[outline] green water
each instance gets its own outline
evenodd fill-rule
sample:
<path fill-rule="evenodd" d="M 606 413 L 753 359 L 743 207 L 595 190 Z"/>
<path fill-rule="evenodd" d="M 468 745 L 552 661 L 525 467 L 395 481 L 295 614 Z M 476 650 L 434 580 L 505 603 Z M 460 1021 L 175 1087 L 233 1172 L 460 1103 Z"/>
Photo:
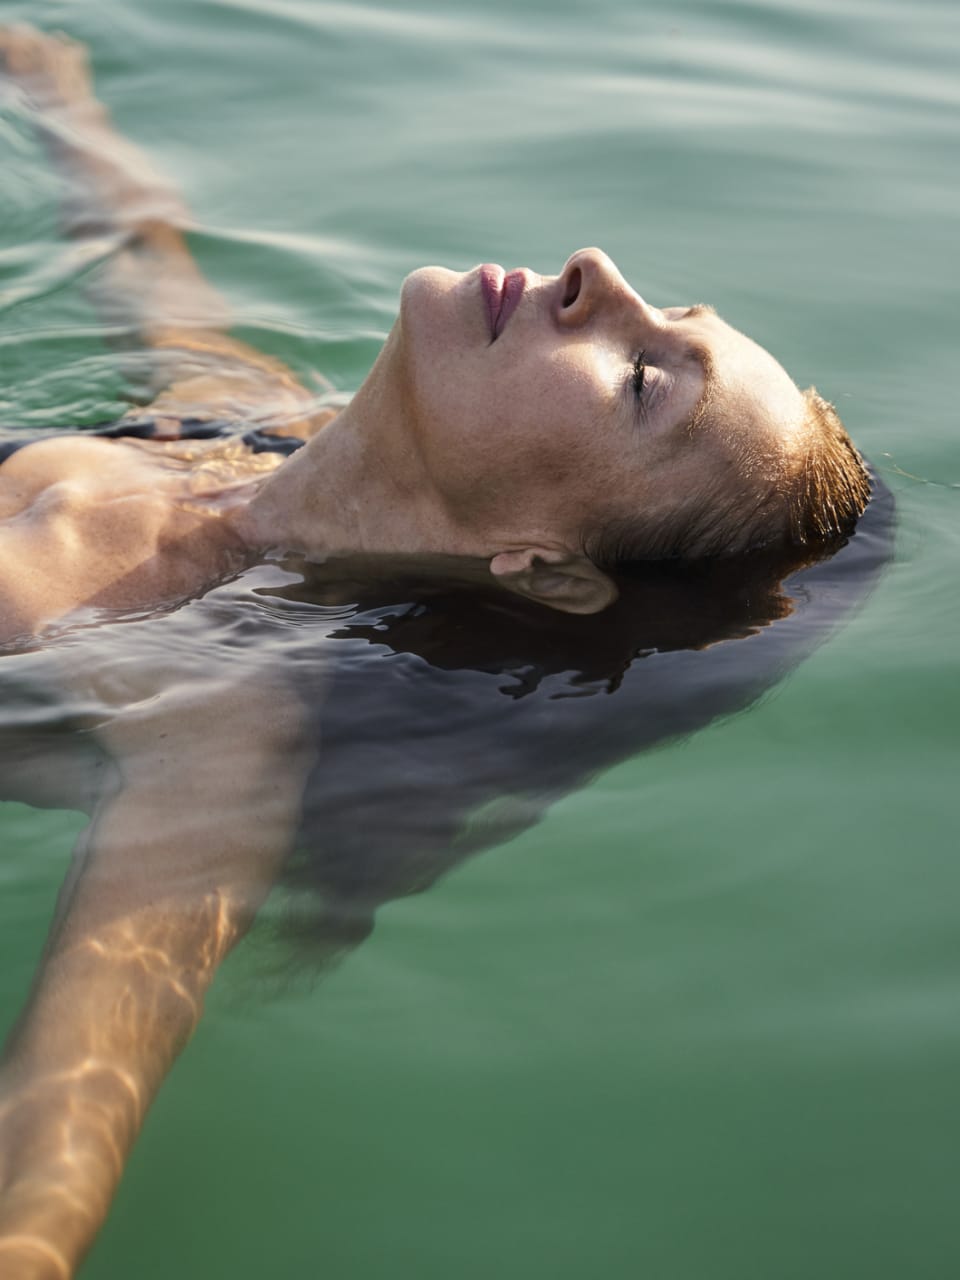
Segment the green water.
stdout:
<path fill-rule="evenodd" d="M 898 496 L 898 558 L 862 612 L 759 705 L 696 736 L 625 763 L 560 803 L 534 831 L 465 865 L 428 894 L 387 906 L 373 938 L 324 983 L 260 991 L 257 943 L 229 961 L 201 1027 L 152 1110 L 107 1226 L 82 1274 L 90 1280 L 327 1275 L 343 1279 L 640 1276 L 669 1280 L 947 1277 L 960 1267 L 960 1219 L 956 1214 L 960 983 L 957 752 L 958 487 L 956 388 L 960 9 L 950 3 L 557 0 L 551 3 L 324 4 L 301 0 L 0 4 L 0 18 L 63 28 L 92 46 L 100 90 L 117 120 L 182 187 L 204 230 L 195 247 L 205 269 L 235 305 L 241 332 L 306 374 L 319 368 L 343 391 L 356 387 L 388 327 L 401 276 L 427 261 L 464 269 L 484 259 L 556 272 L 573 248 L 598 242 L 655 304 L 709 301 L 832 399 Z M 76 264 L 57 237 L 56 184 L 27 130 L 12 122 L 0 131 L 0 285 L 20 298 L 0 314 L 0 409 L 5 422 L 93 421 L 119 409 L 120 379 L 76 287 Z M 10 1023 L 25 992 L 80 817 L 7 807 L 0 828 L 0 1021 Z"/>

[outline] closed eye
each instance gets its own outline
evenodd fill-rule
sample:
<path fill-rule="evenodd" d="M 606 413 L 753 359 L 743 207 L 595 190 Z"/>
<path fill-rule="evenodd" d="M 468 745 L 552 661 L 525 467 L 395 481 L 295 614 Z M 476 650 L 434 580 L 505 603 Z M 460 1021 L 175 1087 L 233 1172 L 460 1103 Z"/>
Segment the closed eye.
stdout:
<path fill-rule="evenodd" d="M 641 350 L 633 361 L 631 382 L 636 396 L 639 400 L 643 393 L 646 371 L 646 366 L 644 362 L 645 356 L 645 350 Z"/>

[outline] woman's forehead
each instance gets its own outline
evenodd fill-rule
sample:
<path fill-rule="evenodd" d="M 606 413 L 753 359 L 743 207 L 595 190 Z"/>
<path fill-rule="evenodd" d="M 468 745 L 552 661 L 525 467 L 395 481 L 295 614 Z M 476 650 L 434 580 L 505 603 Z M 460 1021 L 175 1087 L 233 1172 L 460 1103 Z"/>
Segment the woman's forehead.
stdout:
<path fill-rule="evenodd" d="M 710 414 L 729 426 L 737 424 L 750 435 L 790 437 L 800 428 L 805 416 L 805 402 L 798 388 L 782 366 L 769 351 L 721 318 L 712 307 L 699 305 L 680 312 L 692 346 L 702 350 L 708 370 Z"/>
<path fill-rule="evenodd" d="M 701 346 L 708 351 L 713 362 L 723 361 L 727 366 L 728 376 L 735 381 L 745 379 L 755 386 L 761 384 L 779 392 L 799 394 L 793 381 L 778 360 L 764 347 L 721 317 L 714 308 L 706 304 L 697 304 L 692 307 L 679 310 L 678 317 L 694 346 Z"/>

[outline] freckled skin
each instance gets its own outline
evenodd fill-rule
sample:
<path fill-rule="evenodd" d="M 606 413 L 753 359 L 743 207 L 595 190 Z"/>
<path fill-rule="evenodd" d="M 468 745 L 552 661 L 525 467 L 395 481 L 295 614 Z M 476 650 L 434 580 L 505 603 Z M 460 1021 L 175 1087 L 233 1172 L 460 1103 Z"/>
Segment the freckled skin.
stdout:
<path fill-rule="evenodd" d="M 657 309 L 638 296 L 602 252 L 592 248 L 573 255 L 558 278 L 527 273 L 528 288 L 500 336 L 491 343 L 477 272 L 459 275 L 433 267 L 415 273 L 405 282 L 399 319 L 415 402 L 415 435 L 450 505 L 478 524 L 516 524 L 521 507 L 530 532 L 560 538 L 572 545 L 584 523 L 662 509 L 681 509 L 685 493 L 706 483 L 729 449 L 754 448 L 774 453 L 786 450 L 805 410 L 799 390 L 769 354 L 710 312 L 687 318 L 685 307 Z M 715 371 L 710 421 L 693 439 L 685 430 L 705 387 L 702 366 L 686 356 L 692 343 L 707 348 Z M 633 360 L 642 348 L 646 365 L 644 395 L 653 407 L 641 417 L 630 385 Z"/>

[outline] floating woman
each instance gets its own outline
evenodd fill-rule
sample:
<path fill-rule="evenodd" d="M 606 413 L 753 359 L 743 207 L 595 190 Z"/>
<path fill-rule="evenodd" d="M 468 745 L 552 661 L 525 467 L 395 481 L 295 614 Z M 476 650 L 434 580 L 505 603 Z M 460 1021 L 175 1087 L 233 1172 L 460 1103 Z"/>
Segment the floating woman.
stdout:
<path fill-rule="evenodd" d="M 346 946 L 363 936 L 380 901 L 424 886 L 465 852 L 535 819 L 546 801 L 613 759 L 748 702 L 820 634 L 823 617 L 802 637 L 766 624 L 802 611 L 780 587 L 786 574 L 838 565 L 871 493 L 867 470 L 831 406 L 812 390 L 801 392 L 771 356 L 704 305 L 658 308 L 643 300 L 598 248 L 576 251 L 555 277 L 485 265 L 463 274 L 427 266 L 404 281 L 398 318 L 368 377 L 347 406 L 334 413 L 281 364 L 226 334 L 227 309 L 201 275 L 185 243 L 186 213 L 93 97 L 83 48 L 65 39 L 18 28 L 0 32 L 0 77 L 21 96 L 66 179 L 64 228 L 100 259 L 87 284 L 115 342 L 134 343 L 149 365 L 151 396 L 115 424 L 36 438 L 12 432 L 0 444 L 0 641 L 21 692 L 7 699 L 2 796 L 83 809 L 91 815 L 61 894 L 36 981 L 0 1066 L 0 1267 L 5 1277 L 70 1276 L 95 1237 L 151 1099 L 195 1026 L 217 965 L 247 929 L 312 819 L 326 845 L 311 874 L 328 908 L 327 936 Z M 300 627 L 284 628 L 282 646 L 259 643 L 313 565 L 321 585 L 296 608 L 317 610 L 332 643 L 418 655 L 430 670 L 411 710 L 407 676 L 363 715 L 370 677 L 310 680 Z M 446 683 L 428 715 L 430 679 L 455 669 L 498 680 L 496 714 L 465 714 Z M 345 687 L 354 695 L 339 724 L 381 722 L 381 742 L 363 738 L 363 770 L 324 722 L 324 756 L 317 753 L 317 707 L 334 718 Z M 405 805 L 418 811 L 407 855 L 371 856 L 377 820 L 385 831 Z M 503 723 L 503 672 L 510 673 L 512 703 L 551 680 L 550 705 Z M 858 595 L 889 549 L 884 530 L 859 563 Z M 631 673 L 653 652 L 675 660 L 657 669 L 657 698 Z M 415 608 L 396 613 L 411 577 L 428 584 Z M 430 627 L 453 608 L 471 613 L 471 626 Z M 568 698 L 599 688 L 619 691 L 617 704 Z M 483 810 L 487 827 L 464 840 L 464 818 Z M 742 637 L 758 642 L 745 662 L 730 661 Z M 412 713 L 432 725 L 404 745 Z"/>

